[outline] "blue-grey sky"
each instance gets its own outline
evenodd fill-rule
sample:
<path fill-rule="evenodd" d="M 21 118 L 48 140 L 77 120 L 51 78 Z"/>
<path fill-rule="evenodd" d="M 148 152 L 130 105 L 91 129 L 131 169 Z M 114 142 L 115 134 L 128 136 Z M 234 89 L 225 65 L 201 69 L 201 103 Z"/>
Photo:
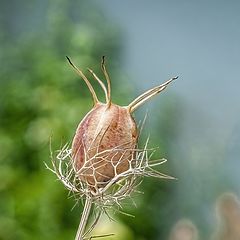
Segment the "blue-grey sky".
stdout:
<path fill-rule="evenodd" d="M 136 85 L 136 91 L 140 92 L 173 76 L 179 75 L 180 79 L 169 87 L 163 95 L 155 98 L 151 104 L 155 105 L 169 94 L 175 94 L 185 103 L 184 116 L 175 120 L 181 122 L 182 127 L 180 136 L 175 145 L 175 155 L 171 161 L 179 161 L 179 194 L 183 194 L 180 199 L 189 198 L 189 189 L 191 189 L 192 205 L 199 206 L 203 219 L 206 214 L 205 222 L 212 221 L 212 206 L 199 205 L 204 201 L 210 203 L 208 196 L 212 194 L 208 191 L 216 191 L 216 195 L 220 193 L 217 188 L 225 182 L 229 182 L 229 190 L 240 192 L 240 179 L 238 171 L 240 167 L 240 77 L 240 1 L 192 1 L 188 0 L 152 1 L 135 0 L 130 1 L 104 0 L 97 2 L 108 16 L 120 26 L 125 36 L 125 70 L 129 75 Z"/>
<path fill-rule="evenodd" d="M 125 69 L 136 83 L 140 91 L 165 80 L 172 76 L 179 75 L 181 79 L 168 90 L 174 92 L 182 98 L 192 108 L 194 117 L 198 114 L 209 123 L 209 131 L 213 133 L 212 140 L 228 141 L 240 122 L 240 78 L 239 74 L 240 66 L 240 1 L 179 1 L 175 0 L 169 1 L 145 1 L 141 0 L 125 1 L 110 1 L 102 0 L 101 5 L 111 19 L 119 24 L 125 34 Z M 191 122 L 191 113 L 189 118 Z"/>
<path fill-rule="evenodd" d="M 179 1 L 175 0 L 171 1 L 145 1 L 141 0 L 125 1 L 109 1 L 101 1 L 102 7 L 110 16 L 112 20 L 118 23 L 126 35 L 125 64 L 129 73 L 133 76 L 133 80 L 138 81 L 142 90 L 152 84 L 157 84 L 174 75 L 180 75 L 179 83 L 172 86 L 172 90 L 183 97 L 192 104 L 200 109 L 212 118 L 218 127 L 224 126 L 224 134 L 227 129 L 232 128 L 240 119 L 239 89 L 240 85 L 240 79 L 239 75 L 240 65 L 240 30 L 239 26 L 240 22 L 240 1 Z"/>

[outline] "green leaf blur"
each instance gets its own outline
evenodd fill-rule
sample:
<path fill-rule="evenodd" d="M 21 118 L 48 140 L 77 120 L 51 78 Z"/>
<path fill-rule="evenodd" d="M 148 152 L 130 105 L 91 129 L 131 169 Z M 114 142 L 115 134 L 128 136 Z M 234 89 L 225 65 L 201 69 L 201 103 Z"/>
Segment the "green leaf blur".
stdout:
<path fill-rule="evenodd" d="M 65 0 L 43 1 L 45 11 L 39 9 L 39 14 L 34 18 L 36 12 L 28 13 L 36 8 L 35 4 L 25 0 L 20 4 L 15 0 L 15 6 L 19 8 L 11 18 L 3 11 L 9 7 L 9 1 L 3 1 L 1 12 L 4 20 L 1 24 L 0 39 L 0 58 L 1 64 L 0 77 L 1 81 L 0 110 L 0 199 L 0 239 L 9 240 L 23 240 L 42 239 L 49 240 L 74 239 L 82 207 L 78 205 L 72 210 L 75 202 L 73 198 L 68 198 L 68 193 L 52 173 L 45 169 L 44 162 L 50 162 L 49 139 L 52 138 L 53 149 L 57 149 L 63 144 L 70 141 L 79 122 L 91 107 L 92 101 L 91 96 L 85 84 L 70 67 L 65 58 L 67 54 L 82 70 L 91 67 L 100 75 L 99 66 L 101 56 L 106 54 L 108 67 L 113 81 L 113 94 L 119 103 L 127 104 L 126 99 L 131 99 L 132 88 L 131 84 L 120 70 L 120 62 L 122 55 L 123 38 L 120 30 L 110 19 L 106 19 L 98 7 L 86 1 L 69 1 Z M 162 184 L 154 180 L 147 179 L 143 186 L 146 195 L 137 197 L 138 209 L 125 208 L 136 216 L 135 220 L 120 214 L 119 218 L 126 226 L 121 237 L 107 239 L 155 239 L 166 232 L 158 230 L 159 226 L 164 230 L 171 218 L 159 221 L 159 209 L 171 196 L 166 183 Z M 169 118 L 174 115 L 175 109 L 170 109 Z M 169 119 L 161 121 L 171 125 Z M 167 151 L 165 144 L 161 152 Z M 163 136 L 170 135 L 162 130 Z M 159 138 L 154 140 L 158 146 Z M 94 87 L 101 91 L 94 82 Z M 152 217 L 145 221 L 147 215 Z M 14 26 L 11 21 L 15 22 Z"/>

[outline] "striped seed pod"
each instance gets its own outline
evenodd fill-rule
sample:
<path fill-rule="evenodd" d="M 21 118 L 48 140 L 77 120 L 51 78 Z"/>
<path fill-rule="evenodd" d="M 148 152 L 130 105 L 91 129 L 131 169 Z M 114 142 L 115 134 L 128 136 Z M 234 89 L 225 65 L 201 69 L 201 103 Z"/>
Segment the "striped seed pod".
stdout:
<path fill-rule="evenodd" d="M 79 124 L 72 142 L 72 159 L 74 168 L 80 179 L 95 189 L 103 187 L 117 175 L 121 174 L 128 170 L 136 160 L 135 156 L 138 139 L 138 131 L 136 123 L 132 115 L 132 113 L 146 101 L 165 89 L 169 83 L 178 78 L 176 77 L 171 79 L 162 84 L 147 91 L 142 94 L 135 99 L 127 106 L 122 106 L 112 103 L 111 98 L 111 82 L 105 64 L 104 57 L 102 58 L 101 67 L 107 82 L 107 88 L 105 85 L 96 75 L 91 69 L 88 69 L 95 80 L 99 83 L 105 94 L 106 102 L 104 103 L 100 102 L 95 91 L 90 82 L 81 70 L 74 65 L 71 60 L 67 57 L 70 64 L 86 83 L 92 95 L 94 106 L 86 115 Z"/>

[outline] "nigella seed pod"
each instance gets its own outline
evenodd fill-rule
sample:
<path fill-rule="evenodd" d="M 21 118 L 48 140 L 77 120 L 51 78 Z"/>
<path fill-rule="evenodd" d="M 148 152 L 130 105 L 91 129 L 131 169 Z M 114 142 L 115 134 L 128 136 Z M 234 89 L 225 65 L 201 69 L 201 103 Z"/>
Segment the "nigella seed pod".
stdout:
<path fill-rule="evenodd" d="M 111 87 L 109 75 L 106 69 L 103 56 L 101 67 L 107 82 L 107 88 L 91 69 L 88 69 L 94 79 L 98 82 L 105 94 L 106 101 L 104 103 L 99 101 L 96 93 L 90 82 L 80 69 L 75 66 L 67 56 L 67 58 L 70 64 L 86 83 L 90 92 L 91 92 L 94 104 L 92 108 L 80 122 L 78 126 L 72 142 L 72 147 L 66 144 L 57 151 L 55 156 L 50 145 L 50 155 L 52 164 L 52 168 L 45 164 L 47 169 L 54 173 L 57 177 L 74 196 L 77 201 L 85 199 L 84 207 L 75 240 L 86 239 L 96 225 L 103 212 L 108 215 L 107 210 L 112 208 L 117 205 L 117 210 L 124 208 L 121 204 L 123 200 L 131 198 L 131 194 L 135 192 L 143 177 L 153 177 L 161 179 L 176 179 L 173 177 L 157 171 L 156 167 L 161 165 L 168 161 L 164 158 L 160 159 L 150 159 L 156 149 L 148 148 L 149 137 L 142 147 L 138 146 L 138 131 L 136 123 L 132 115 L 135 110 L 148 100 L 165 89 L 176 77 L 169 80 L 160 85 L 145 92 L 139 96 L 126 106 L 122 106 L 112 103 L 111 98 Z M 86 227 L 91 211 L 92 207 L 96 207 L 94 212 L 95 218 L 90 227 L 86 231 Z M 111 236 L 113 234 L 105 234 L 97 237 Z M 92 236 L 88 239 L 93 238 L 98 236 Z"/>
<path fill-rule="evenodd" d="M 72 154 L 74 161 L 75 169 L 79 172 L 79 176 L 93 186 L 97 185 L 102 186 L 115 176 L 125 171 L 129 168 L 130 161 L 132 160 L 137 141 L 137 129 L 135 121 L 129 113 L 127 108 L 112 104 L 109 107 L 105 104 L 98 103 L 87 115 L 80 123 L 73 140 L 72 149 Z"/>
<path fill-rule="evenodd" d="M 105 93 L 106 103 L 101 103 L 98 98 L 91 84 L 83 72 L 74 65 L 68 57 L 67 58 L 70 64 L 86 83 L 93 97 L 94 105 L 92 109 L 79 124 L 72 142 L 72 150 L 71 154 L 74 168 L 79 178 L 86 183 L 92 188 L 97 189 L 103 187 L 117 175 L 119 175 L 131 168 L 135 161 L 135 156 L 138 138 L 137 126 L 132 114 L 137 108 L 150 98 L 164 90 L 168 84 L 177 78 L 177 77 L 171 79 L 160 85 L 149 90 L 142 94 L 134 100 L 127 106 L 119 106 L 111 102 L 111 86 L 109 76 L 105 66 L 104 57 L 103 57 L 101 66 L 105 77 L 107 81 L 107 88 L 91 69 L 88 69 L 94 78 L 100 85 Z"/>

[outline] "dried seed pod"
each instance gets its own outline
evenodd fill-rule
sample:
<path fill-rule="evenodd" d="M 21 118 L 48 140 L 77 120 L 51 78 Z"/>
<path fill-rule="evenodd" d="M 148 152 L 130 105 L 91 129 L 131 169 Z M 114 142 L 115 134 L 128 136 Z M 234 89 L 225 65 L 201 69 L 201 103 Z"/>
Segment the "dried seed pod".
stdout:
<path fill-rule="evenodd" d="M 98 98 L 91 84 L 83 72 L 74 65 L 68 57 L 67 58 L 70 64 L 86 83 L 92 95 L 94 103 L 93 109 L 89 112 L 79 124 L 72 143 L 72 158 L 74 168 L 80 179 L 84 181 L 92 187 L 96 189 L 104 186 L 114 177 L 128 170 L 134 162 L 134 158 L 138 139 L 138 133 L 136 123 L 131 114 L 141 105 L 150 98 L 164 90 L 168 84 L 178 77 L 173 78 L 158 86 L 149 90 L 142 94 L 134 100 L 127 106 L 119 106 L 111 102 L 111 88 L 110 79 L 104 63 L 104 57 L 103 57 L 101 66 L 107 82 L 107 88 L 91 69 L 88 69 L 94 78 L 100 85 L 105 93 L 106 103 L 101 103 Z"/>

